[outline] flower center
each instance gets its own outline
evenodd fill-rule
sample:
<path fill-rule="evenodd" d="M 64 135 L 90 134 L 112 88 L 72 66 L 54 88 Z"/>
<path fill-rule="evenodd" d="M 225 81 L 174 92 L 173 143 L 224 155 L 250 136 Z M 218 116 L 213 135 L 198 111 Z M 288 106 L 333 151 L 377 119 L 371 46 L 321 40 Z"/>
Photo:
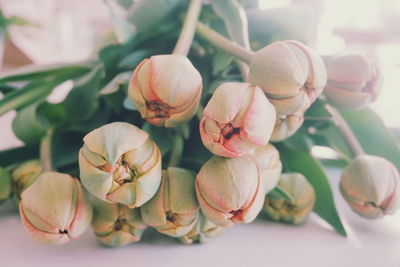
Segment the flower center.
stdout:
<path fill-rule="evenodd" d="M 148 101 L 150 102 L 146 102 L 146 105 L 147 109 L 153 113 L 154 117 L 161 118 L 169 117 L 169 110 L 171 109 L 168 105 L 155 101 Z"/>
<path fill-rule="evenodd" d="M 243 212 L 242 209 L 237 209 L 239 210 L 233 210 L 228 213 L 232 215 L 230 219 L 233 221 L 241 221 L 243 216 Z"/>
<path fill-rule="evenodd" d="M 227 123 L 221 130 L 221 133 L 224 137 L 226 139 L 230 139 L 234 134 L 238 134 L 240 132 L 240 128 L 235 128 L 231 123 Z"/>
<path fill-rule="evenodd" d="M 131 182 L 136 178 L 139 176 L 136 170 L 127 163 L 122 157 L 117 163 L 113 173 L 113 178 L 119 185 L 126 183 Z"/>

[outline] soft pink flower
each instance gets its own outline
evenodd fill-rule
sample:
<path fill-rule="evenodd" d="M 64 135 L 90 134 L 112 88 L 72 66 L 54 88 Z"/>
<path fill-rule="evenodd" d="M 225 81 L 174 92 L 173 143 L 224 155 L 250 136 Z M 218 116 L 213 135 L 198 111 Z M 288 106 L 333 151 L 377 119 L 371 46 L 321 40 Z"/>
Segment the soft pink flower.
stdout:
<path fill-rule="evenodd" d="M 247 83 L 235 83 L 231 82 L 220 85 L 216 90 L 204 110 L 202 119 L 200 123 L 200 132 L 203 144 L 214 154 L 226 157 L 237 157 L 251 152 L 256 148 L 267 144 L 271 135 L 276 119 L 276 113 L 274 107 L 268 100 L 260 88 L 251 85 Z"/>
<path fill-rule="evenodd" d="M 200 74 L 188 59 L 187 57 L 180 55 L 157 55 L 144 60 L 136 67 L 131 80 L 128 93 L 134 105 L 138 110 L 143 118 L 153 125 L 169 127 L 174 127 L 191 119 L 197 111 L 202 89 L 202 79 Z"/>

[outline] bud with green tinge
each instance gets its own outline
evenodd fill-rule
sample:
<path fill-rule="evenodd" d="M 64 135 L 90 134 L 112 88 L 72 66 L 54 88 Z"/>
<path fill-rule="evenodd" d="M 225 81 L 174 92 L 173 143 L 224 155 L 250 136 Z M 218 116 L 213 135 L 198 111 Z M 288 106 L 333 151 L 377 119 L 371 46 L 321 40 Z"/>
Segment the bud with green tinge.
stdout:
<path fill-rule="evenodd" d="M 264 191 L 267 193 L 275 187 L 278 182 L 282 169 L 282 164 L 280 160 L 279 152 L 272 144 L 268 144 L 265 146 L 263 146 L 256 149 L 253 155 L 259 165 L 261 172 L 264 187 Z"/>
<path fill-rule="evenodd" d="M 148 225 L 154 227 L 158 231 L 164 234 L 175 237 L 180 237 L 192 230 L 198 220 L 199 214 L 199 206 L 196 198 L 194 186 L 195 177 L 190 171 L 179 168 L 171 167 L 163 171 L 163 176 L 161 185 L 156 195 L 149 201 L 141 207 L 141 214 L 144 222 Z"/>
<path fill-rule="evenodd" d="M 73 178 L 69 175 L 55 172 L 46 172 L 39 175 L 34 183 L 22 192 L 19 204 L 20 217 L 27 231 L 33 239 L 41 242 L 60 245 L 66 243 L 72 239 L 78 238 L 88 227 L 92 218 L 92 207 L 79 181 Z"/>
<path fill-rule="evenodd" d="M 282 113 L 289 114 L 296 112 L 300 107 L 304 106 L 308 108 L 322 92 L 327 80 L 326 70 L 322 59 L 318 54 L 303 44 L 296 41 L 287 40 L 285 41 L 277 41 L 257 51 L 251 59 L 249 77 L 249 82 L 258 86 L 265 92 L 276 108 L 278 115 Z"/>
<path fill-rule="evenodd" d="M 207 242 L 218 235 L 222 232 L 223 228 L 216 225 L 210 221 L 205 217 L 203 213 L 200 213 L 199 219 L 194 227 L 190 232 L 183 236 L 179 238 L 180 241 L 185 244 L 201 243 L 205 243 Z"/>
<path fill-rule="evenodd" d="M 202 119 L 200 123 L 200 133 L 203 144 L 213 153 L 220 156 L 229 157 L 236 157 L 253 152 L 256 147 L 267 145 L 276 119 L 276 113 L 274 107 L 268 100 L 260 89 L 247 83 L 237 83 L 229 82 L 221 85 L 217 88 L 204 110 Z"/>
<path fill-rule="evenodd" d="M 142 205 L 153 197 L 157 191 L 161 181 L 161 154 L 156 144 L 151 140 L 146 132 L 130 124 L 121 122 L 115 122 L 103 126 L 92 131 L 84 137 L 84 145 L 79 153 L 80 178 L 84 187 L 92 194 L 98 198 L 111 203 L 118 203 L 127 205 L 131 208 L 138 207 Z"/>
<path fill-rule="evenodd" d="M 376 63 L 371 59 L 363 54 L 359 53 L 343 53 L 325 58 L 325 62 L 328 75 L 328 82 L 325 88 L 325 94 L 328 98 L 329 101 L 333 106 L 344 109 L 356 109 L 364 107 L 368 104 L 376 100 L 380 93 L 382 88 L 382 74 Z"/>
<path fill-rule="evenodd" d="M 131 209 L 124 205 L 118 204 L 111 204 L 94 198 L 93 203 L 93 213 L 92 228 L 100 243 L 106 246 L 117 247 L 140 241 L 142 235 L 147 227 L 143 222 L 140 215 L 140 210 L 137 208 Z"/>
<path fill-rule="evenodd" d="M 143 118 L 153 125 L 169 127 L 175 127 L 190 120 L 195 114 L 198 108 L 202 90 L 202 79 L 200 74 L 186 56 L 173 54 L 171 55 L 156 55 L 142 61 L 136 68 L 133 74 L 128 92 L 131 99 Z"/>
<path fill-rule="evenodd" d="M 342 172 L 340 184 L 340 190 L 343 196 L 352 209 L 361 216 L 370 219 L 380 218 L 388 214 L 394 214 L 398 209 L 400 205 L 400 176 L 398 171 L 394 165 L 384 158 L 370 155 L 361 155 L 352 160 L 348 166 Z"/>
<path fill-rule="evenodd" d="M 13 187 L 13 192 L 17 198 L 19 200 L 21 193 L 33 183 L 42 171 L 42 167 L 40 161 L 38 160 L 31 160 L 21 164 L 12 170 L 11 174 Z"/>
<path fill-rule="evenodd" d="M 8 171 L 7 172 L 4 168 L 0 167 L 0 202 L 4 201 L 4 200 L 8 199 L 11 194 L 11 177 Z"/>
<path fill-rule="evenodd" d="M 234 158 L 225 158 L 214 156 L 203 165 L 196 178 L 196 193 L 201 209 L 204 214 L 210 221 L 219 226 L 232 226 L 237 223 L 250 223 L 256 218 L 262 207 L 265 195 L 264 187 L 260 168 L 252 156 L 245 155 L 245 156 Z"/>
<path fill-rule="evenodd" d="M 313 208 L 316 200 L 315 191 L 311 185 L 301 173 L 287 173 L 281 175 L 278 184 L 283 190 L 285 190 L 292 199 L 291 201 L 286 200 L 284 197 L 274 192 L 267 194 L 264 204 L 264 209 L 263 209 L 270 218 L 277 221 L 281 221 L 294 224 L 299 224 L 304 222 Z"/>

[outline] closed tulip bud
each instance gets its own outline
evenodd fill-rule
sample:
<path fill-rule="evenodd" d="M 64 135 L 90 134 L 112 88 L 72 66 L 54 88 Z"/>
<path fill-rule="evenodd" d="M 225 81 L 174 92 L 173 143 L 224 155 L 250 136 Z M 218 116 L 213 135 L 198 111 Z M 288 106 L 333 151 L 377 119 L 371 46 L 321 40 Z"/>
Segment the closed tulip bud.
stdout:
<path fill-rule="evenodd" d="M 34 240 L 46 243 L 61 245 L 79 237 L 88 227 L 92 218 L 92 208 L 79 181 L 73 178 L 69 175 L 55 172 L 46 172 L 39 175 L 34 183 L 22 192 L 21 198 L 19 205 L 20 216 L 25 228 Z"/>
<path fill-rule="evenodd" d="M 302 106 L 309 107 L 321 93 L 326 83 L 327 77 L 326 70 L 322 59 L 318 54 L 303 44 L 296 41 L 287 40 L 275 42 L 257 51 L 251 59 L 249 77 L 249 82 L 253 83 L 261 88 L 273 102 L 278 114 L 282 112 L 287 114 L 292 113 L 297 110 Z"/>
<path fill-rule="evenodd" d="M 40 161 L 38 160 L 31 160 L 21 164 L 14 169 L 13 169 L 11 174 L 14 193 L 18 200 L 19 199 L 22 192 L 32 184 L 36 179 L 42 171 L 42 167 Z"/>
<path fill-rule="evenodd" d="M 299 224 L 304 222 L 313 208 L 315 203 L 316 198 L 314 190 L 311 185 L 301 173 L 288 173 L 286 174 L 282 174 L 279 180 L 278 185 L 287 192 L 292 199 L 293 200 L 289 201 L 274 192 L 267 194 L 264 204 L 264 210 L 269 217 L 274 220 L 295 224 Z"/>
<path fill-rule="evenodd" d="M 219 226 L 232 226 L 238 223 L 249 223 L 253 221 L 261 210 L 264 201 L 265 193 L 260 168 L 252 156 L 245 156 L 234 158 L 225 158 L 214 156 L 202 166 L 196 178 L 196 193 L 201 209 L 204 214 L 210 221 Z"/>
<path fill-rule="evenodd" d="M 340 190 L 343 196 L 352 209 L 361 216 L 370 219 L 380 218 L 388 214 L 394 214 L 398 209 L 400 205 L 400 176 L 398 171 L 392 163 L 383 158 L 370 155 L 361 155 L 352 160 L 348 166 L 342 172 L 340 183 Z"/>
<path fill-rule="evenodd" d="M 247 83 L 235 83 L 231 82 L 222 84 L 217 88 L 204 110 L 202 119 L 200 123 L 200 133 L 203 144 L 214 154 L 225 157 L 237 157 L 245 154 L 252 153 L 255 148 L 266 145 L 268 143 L 276 118 L 276 113 L 274 107 L 268 100 L 260 89 Z"/>
<path fill-rule="evenodd" d="M 279 116 L 275 124 L 271 137 L 271 141 L 276 142 L 278 142 L 286 139 L 290 137 L 296 133 L 298 129 L 302 126 L 304 120 L 303 113 L 304 112 L 295 112 L 297 113 Z"/>
<path fill-rule="evenodd" d="M 151 140 L 146 132 L 128 123 L 114 122 L 103 126 L 92 131 L 84 137 L 84 145 L 79 153 L 80 178 L 84 187 L 92 194 L 103 201 L 127 205 L 131 208 L 138 207 L 142 205 L 153 197 L 157 191 L 161 181 L 161 154 L 156 144 Z"/>
<path fill-rule="evenodd" d="M 175 127 L 190 120 L 195 114 L 198 108 L 202 89 L 202 79 L 200 74 L 192 64 L 187 57 L 180 55 L 172 54 L 174 55 L 156 55 L 142 61 L 136 68 L 133 74 L 128 92 L 131 99 L 143 118 L 153 125 L 169 127 Z"/>
<path fill-rule="evenodd" d="M 8 171 L 7 171 L 3 168 L 0 167 L 0 202 L 4 201 L 4 200 L 8 199 L 11 193 L 11 177 Z"/>
<path fill-rule="evenodd" d="M 382 76 L 378 67 L 374 61 L 363 54 L 359 53 L 342 53 L 325 59 L 325 62 L 328 75 L 328 82 L 325 88 L 325 94 L 332 105 L 339 108 L 348 109 L 356 109 L 364 107 L 368 104 L 376 100 L 382 89 Z"/>
<path fill-rule="evenodd" d="M 201 243 L 201 244 L 207 242 L 218 235 L 222 232 L 223 228 L 216 225 L 210 221 L 201 213 L 199 219 L 194 227 L 190 232 L 183 236 L 179 239 L 182 243 L 186 244 Z"/>
<path fill-rule="evenodd" d="M 94 198 L 93 203 L 93 213 L 92 228 L 100 243 L 106 246 L 113 247 L 118 247 L 140 241 L 142 235 L 147 227 L 143 222 L 140 215 L 140 210 L 137 208 L 131 209 L 124 205 L 118 204 L 111 204 Z"/>
<path fill-rule="evenodd" d="M 161 185 L 156 195 L 148 202 L 141 207 L 141 212 L 143 220 L 147 225 L 154 227 L 158 231 L 164 234 L 175 237 L 180 237 L 188 233 L 195 225 L 199 216 L 199 206 L 195 196 L 194 181 L 195 177 L 191 172 L 184 169 L 171 167 L 163 171 L 163 176 Z"/>
<path fill-rule="evenodd" d="M 267 144 L 266 146 L 263 146 L 256 149 L 253 155 L 259 165 L 261 172 L 264 187 L 264 191 L 267 193 L 275 187 L 278 182 L 282 169 L 282 165 L 279 154 L 278 150 L 271 144 Z"/>

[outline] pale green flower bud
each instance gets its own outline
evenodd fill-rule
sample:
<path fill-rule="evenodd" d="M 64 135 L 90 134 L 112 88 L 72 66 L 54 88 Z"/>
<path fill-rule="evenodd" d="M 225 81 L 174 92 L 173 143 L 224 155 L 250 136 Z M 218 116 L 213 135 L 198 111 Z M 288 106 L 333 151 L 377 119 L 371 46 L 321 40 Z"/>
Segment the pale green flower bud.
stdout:
<path fill-rule="evenodd" d="M 117 247 L 140 241 L 142 235 L 147 227 L 143 222 L 140 215 L 140 210 L 137 208 L 131 209 L 124 205 L 118 204 L 111 204 L 94 198 L 93 203 L 93 213 L 92 228 L 97 238 L 104 246 Z"/>
<path fill-rule="evenodd" d="M 19 199 L 22 192 L 32 184 L 36 179 L 42 171 L 42 167 L 40 161 L 38 160 L 31 160 L 21 164 L 12 170 L 11 174 L 13 187 L 13 191 L 18 200 Z"/>
<path fill-rule="evenodd" d="M 311 185 L 301 173 L 288 173 L 286 174 L 282 174 L 279 180 L 278 185 L 287 192 L 292 199 L 290 202 L 274 192 L 267 194 L 264 204 L 264 210 L 269 217 L 274 220 L 295 224 L 299 224 L 304 222 L 313 208 L 316 200 L 315 191 Z"/>
<path fill-rule="evenodd" d="M 210 221 L 205 217 L 203 213 L 200 213 L 199 219 L 194 227 L 190 232 L 183 236 L 179 238 L 180 241 L 185 244 L 201 243 L 205 243 L 207 242 L 218 235 L 222 232 L 223 228 L 216 225 Z"/>
<path fill-rule="evenodd" d="M 400 205 L 400 176 L 398 171 L 394 165 L 384 158 L 370 155 L 361 155 L 352 160 L 348 166 L 342 172 L 340 184 L 340 190 L 343 196 L 353 210 L 361 216 L 370 219 L 380 218 L 387 214 L 392 215 L 397 211 Z"/>
<path fill-rule="evenodd" d="M 3 168 L 0 167 L 0 202 L 4 201 L 4 200 L 8 199 L 11 193 L 11 177 L 8 171 L 7 171 Z"/>
<path fill-rule="evenodd" d="M 261 172 L 264 188 L 264 190 L 266 193 L 273 189 L 277 185 L 282 169 L 282 164 L 280 160 L 279 152 L 272 144 L 268 144 L 265 146 L 263 146 L 256 149 L 253 155 L 259 165 Z"/>
<path fill-rule="evenodd" d="M 214 156 L 203 165 L 196 178 L 196 193 L 201 209 L 204 214 L 210 221 L 219 226 L 232 226 L 237 223 L 250 223 L 256 218 L 262 207 L 265 195 L 264 187 L 260 168 L 253 157 L 248 155 L 235 158 L 225 158 Z"/>
<path fill-rule="evenodd" d="M 328 75 L 328 82 L 325 88 L 325 94 L 328 98 L 329 101 L 333 106 L 344 109 L 358 109 L 363 107 L 376 100 L 380 93 L 382 88 L 382 75 L 380 70 L 376 63 L 372 59 L 361 53 L 342 53 L 340 54 L 325 58 L 325 62 Z"/>
<path fill-rule="evenodd" d="M 111 203 L 118 203 L 127 205 L 131 208 L 138 207 L 142 205 L 153 197 L 157 191 L 161 181 L 161 154 L 156 144 L 151 140 L 146 132 L 130 124 L 121 122 L 115 122 L 103 126 L 91 132 L 84 137 L 84 145 L 80 151 L 79 155 L 80 177 L 83 185 L 91 194 L 104 201 Z"/>
<path fill-rule="evenodd" d="M 303 106 L 308 108 L 322 92 L 327 80 L 326 70 L 322 59 L 318 54 L 303 44 L 296 41 L 287 40 L 285 41 L 277 41 L 257 51 L 251 59 L 249 77 L 249 82 L 258 86 L 263 90 L 274 105 L 277 111 L 278 116 L 282 114 L 289 114 L 298 110 Z"/>
<path fill-rule="evenodd" d="M 184 169 L 171 167 L 163 171 L 162 183 L 156 195 L 149 201 L 141 207 L 141 214 L 144 222 L 148 225 L 153 227 L 161 233 L 175 237 L 180 237 L 192 230 L 198 220 L 199 214 L 199 206 L 196 198 L 194 185 L 195 179 L 194 175 L 189 171 Z"/>
<path fill-rule="evenodd" d="M 200 74 L 187 57 L 181 55 L 173 54 L 171 55 L 156 55 L 142 61 L 136 68 L 132 76 L 128 93 L 131 99 L 143 118 L 153 125 L 169 127 L 175 127 L 190 120 L 195 114 L 198 108 L 202 90 L 202 79 Z"/>
<path fill-rule="evenodd" d="M 34 240 L 46 243 L 61 245 L 68 242 L 72 239 L 78 238 L 88 227 L 92 218 L 92 207 L 85 193 L 78 180 L 73 178 L 69 175 L 55 172 L 46 172 L 39 175 L 34 183 L 22 192 L 19 204 L 20 217 L 26 230 Z"/>

